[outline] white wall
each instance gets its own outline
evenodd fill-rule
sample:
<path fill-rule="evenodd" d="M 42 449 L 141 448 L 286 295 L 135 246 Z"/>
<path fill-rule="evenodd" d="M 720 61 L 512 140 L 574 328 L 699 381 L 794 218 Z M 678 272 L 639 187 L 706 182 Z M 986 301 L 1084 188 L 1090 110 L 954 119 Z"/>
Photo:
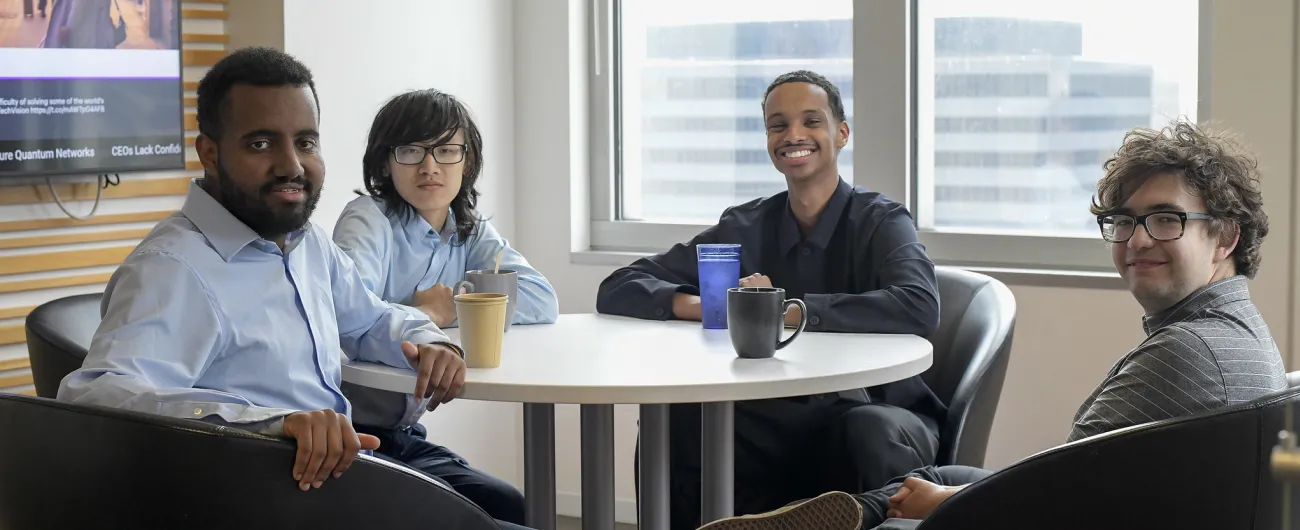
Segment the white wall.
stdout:
<path fill-rule="evenodd" d="M 483 196 L 478 207 L 507 238 L 515 234 L 513 54 L 512 35 L 513 4 L 508 0 L 476 0 L 468 3 L 449 0 L 389 0 L 365 3 L 336 0 L 284 0 L 284 50 L 310 66 L 317 84 L 322 112 L 322 142 L 327 166 L 326 183 L 313 221 L 330 230 L 345 204 L 357 196 L 352 191 L 361 187 L 361 160 L 373 116 L 388 98 L 406 90 L 434 88 L 454 94 L 470 107 L 482 132 L 486 151 L 484 173 L 478 184 Z M 432 440 L 455 450 L 480 469 L 516 484 L 521 484 L 521 409 L 520 405 L 456 401 L 423 418 Z"/>
<path fill-rule="evenodd" d="M 586 37 L 590 30 L 583 18 L 588 1 L 576 0 L 521 0 L 516 2 L 515 59 L 516 155 L 522 162 L 517 173 L 518 207 L 518 247 L 551 281 L 559 293 L 561 313 L 593 312 L 596 287 L 615 266 L 575 264 L 572 252 L 586 250 L 590 200 L 587 185 Z M 1209 85 L 1201 88 L 1215 121 L 1236 131 L 1258 156 L 1263 173 L 1272 230 L 1264 247 L 1265 262 L 1251 289 L 1283 352 L 1292 351 L 1291 329 L 1300 315 L 1290 309 L 1300 289 L 1293 264 L 1296 191 L 1293 158 L 1298 150 L 1292 122 L 1298 96 L 1292 76 L 1296 66 L 1295 8 L 1289 0 L 1258 0 L 1248 10 L 1216 8 L 1208 27 L 1213 35 Z M 990 442 L 987 466 L 999 468 L 1064 441 L 1074 411 L 1114 362 L 1142 339 L 1140 309 L 1125 290 L 1090 286 L 1086 282 L 1040 280 L 1010 284 L 1019 304 L 1019 320 L 1008 374 Z M 579 464 L 577 407 L 557 407 L 559 505 L 561 513 L 578 514 Z M 636 408 L 618 407 L 615 414 L 618 520 L 631 522 L 633 513 L 632 459 L 636 432 Z M 578 261 L 609 263 L 609 259 L 587 256 Z"/>

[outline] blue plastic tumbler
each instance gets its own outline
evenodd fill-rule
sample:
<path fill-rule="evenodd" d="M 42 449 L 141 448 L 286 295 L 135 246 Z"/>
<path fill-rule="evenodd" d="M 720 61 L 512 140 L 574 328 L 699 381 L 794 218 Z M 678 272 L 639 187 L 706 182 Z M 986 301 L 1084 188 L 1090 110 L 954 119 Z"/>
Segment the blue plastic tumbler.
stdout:
<path fill-rule="evenodd" d="M 739 244 L 698 244 L 697 249 L 698 268 L 703 328 L 708 329 L 727 329 L 727 297 L 728 289 L 738 287 L 740 272 L 740 255 L 741 249 Z"/>

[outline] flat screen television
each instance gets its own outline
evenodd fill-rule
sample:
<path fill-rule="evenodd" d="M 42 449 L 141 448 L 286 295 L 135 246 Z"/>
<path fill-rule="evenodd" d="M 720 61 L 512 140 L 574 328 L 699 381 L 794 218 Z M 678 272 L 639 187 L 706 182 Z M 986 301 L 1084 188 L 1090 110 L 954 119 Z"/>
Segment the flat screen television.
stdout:
<path fill-rule="evenodd" d="M 0 185 L 6 178 L 57 175 L 88 175 L 185 168 L 182 65 L 180 46 L 180 0 L 11 0 L 0 4 Z"/>

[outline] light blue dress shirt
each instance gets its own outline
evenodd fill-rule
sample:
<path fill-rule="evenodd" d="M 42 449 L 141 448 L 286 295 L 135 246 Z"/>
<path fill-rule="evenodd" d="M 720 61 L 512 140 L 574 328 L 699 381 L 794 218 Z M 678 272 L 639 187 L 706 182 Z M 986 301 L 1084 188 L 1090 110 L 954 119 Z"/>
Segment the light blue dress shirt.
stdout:
<path fill-rule="evenodd" d="M 400 349 L 401 342 L 448 343 L 447 337 L 423 315 L 396 309 L 368 291 L 351 262 L 314 223 L 290 236 L 284 251 L 255 233 L 193 182 L 182 210 L 160 222 L 113 274 L 101 303 L 102 319 L 82 368 L 64 378 L 57 395 L 60 400 L 226 424 L 272 435 L 282 434 L 282 418 L 292 412 L 330 409 L 351 416 L 350 404 L 341 391 L 341 356 L 412 369 Z M 405 417 L 418 417 L 421 403 L 408 396 Z"/>
<path fill-rule="evenodd" d="M 365 196 L 351 201 L 345 208 L 335 226 L 334 240 L 354 261 L 366 286 L 386 301 L 410 307 L 415 292 L 441 283 L 449 287 L 466 278 L 467 270 L 493 270 L 499 250 L 502 256 L 500 268 L 517 271 L 518 296 L 513 324 L 554 323 L 558 314 L 558 304 L 554 289 L 542 274 L 533 268 L 521 254 L 512 248 L 487 220 L 482 221 L 463 245 L 455 231 L 455 218 L 450 212 L 441 231 L 435 231 L 423 217 L 412 214 L 403 222 L 400 216 L 390 217 L 385 214 L 382 199 Z"/>

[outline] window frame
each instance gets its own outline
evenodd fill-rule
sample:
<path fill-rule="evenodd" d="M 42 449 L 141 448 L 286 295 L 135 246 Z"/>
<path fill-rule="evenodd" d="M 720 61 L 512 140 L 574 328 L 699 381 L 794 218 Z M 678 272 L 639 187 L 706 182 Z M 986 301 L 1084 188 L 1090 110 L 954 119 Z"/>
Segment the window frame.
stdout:
<path fill-rule="evenodd" d="M 917 47 L 913 40 L 919 29 L 918 4 L 921 0 L 854 2 L 853 112 L 854 119 L 853 184 L 882 193 L 906 205 L 915 218 L 925 214 L 918 201 L 918 107 L 913 88 L 917 82 Z M 619 180 L 616 172 L 622 146 L 616 144 L 619 121 L 618 103 L 620 71 L 619 0 L 591 0 L 589 44 L 591 68 L 587 71 L 590 85 L 591 221 L 589 237 L 591 251 L 642 254 L 656 253 L 687 241 L 711 225 L 619 220 Z M 1099 232 L 1089 237 L 1028 235 L 973 229 L 918 229 L 919 238 L 936 264 L 992 270 L 1115 275 L 1114 265 Z M 1210 121 L 1212 0 L 1198 0 L 1198 123 Z"/>

